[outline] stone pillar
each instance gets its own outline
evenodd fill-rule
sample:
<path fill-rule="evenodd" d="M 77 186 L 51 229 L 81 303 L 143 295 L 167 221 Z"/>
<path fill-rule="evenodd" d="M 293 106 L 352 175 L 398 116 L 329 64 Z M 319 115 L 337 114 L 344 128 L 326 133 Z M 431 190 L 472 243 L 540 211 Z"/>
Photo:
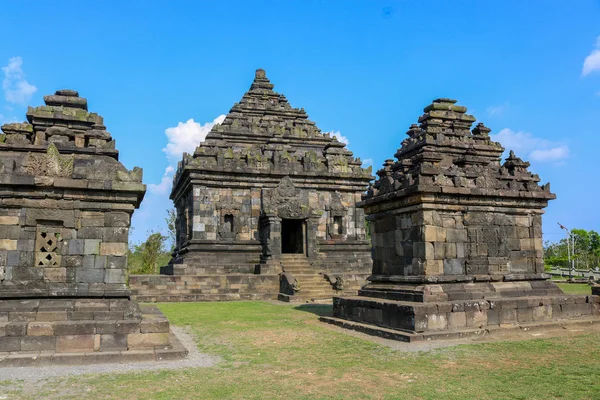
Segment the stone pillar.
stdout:
<path fill-rule="evenodd" d="M 313 215 L 306 220 L 306 233 L 307 257 L 313 259 L 317 258 L 319 251 L 319 247 L 317 237 L 315 233 L 317 231 L 319 222 L 319 216 Z"/>
<path fill-rule="evenodd" d="M 262 224 L 261 229 L 264 229 L 264 233 L 261 238 L 263 242 L 263 256 L 269 258 L 281 255 L 281 218 L 273 215 L 264 217 Z"/>

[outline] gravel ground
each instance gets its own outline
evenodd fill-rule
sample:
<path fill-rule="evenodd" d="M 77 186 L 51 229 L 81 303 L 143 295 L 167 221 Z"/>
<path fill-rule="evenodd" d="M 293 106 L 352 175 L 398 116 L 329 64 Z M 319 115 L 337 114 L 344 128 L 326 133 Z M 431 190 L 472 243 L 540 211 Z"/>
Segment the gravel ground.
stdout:
<path fill-rule="evenodd" d="M 194 337 L 184 328 L 172 325 L 171 329 L 189 353 L 188 357 L 184 360 L 153 362 L 123 363 L 113 363 L 89 365 L 63 366 L 28 367 L 12 367 L 0 369 L 0 380 L 14 380 L 19 381 L 25 387 L 30 387 L 37 383 L 53 378 L 87 374 L 108 373 L 123 373 L 171 369 L 206 367 L 211 367 L 220 361 L 219 357 L 200 353 L 197 348 Z M 8 398 L 2 395 L 2 391 L 12 389 L 7 385 L 0 388 L 0 399 Z M 15 387 L 20 386 L 16 383 Z"/>

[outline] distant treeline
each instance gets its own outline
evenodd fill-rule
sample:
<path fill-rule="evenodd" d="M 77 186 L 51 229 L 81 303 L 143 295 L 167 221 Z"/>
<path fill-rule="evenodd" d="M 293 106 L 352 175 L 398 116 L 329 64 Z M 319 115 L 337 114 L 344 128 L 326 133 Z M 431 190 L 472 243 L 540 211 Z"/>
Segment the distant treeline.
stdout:
<path fill-rule="evenodd" d="M 571 259 L 574 260 L 575 268 L 580 269 L 593 269 L 600 266 L 600 234 L 593 230 L 587 231 L 583 229 L 574 229 L 570 231 L 569 243 L 567 245 L 567 239 L 566 237 L 558 242 L 551 243 L 546 241 L 544 248 L 544 260 L 546 265 L 569 268 L 569 252 L 571 252 Z M 573 241 L 574 243 L 574 252 L 573 249 Z"/>

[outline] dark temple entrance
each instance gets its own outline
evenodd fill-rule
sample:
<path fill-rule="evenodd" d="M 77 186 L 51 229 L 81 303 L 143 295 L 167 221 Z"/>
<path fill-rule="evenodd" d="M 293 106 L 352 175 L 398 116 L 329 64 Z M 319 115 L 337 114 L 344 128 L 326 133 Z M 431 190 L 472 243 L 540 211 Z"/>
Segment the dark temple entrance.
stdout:
<path fill-rule="evenodd" d="M 282 253 L 287 254 L 300 254 L 304 253 L 304 220 L 286 219 L 282 219 L 281 226 L 281 231 Z"/>

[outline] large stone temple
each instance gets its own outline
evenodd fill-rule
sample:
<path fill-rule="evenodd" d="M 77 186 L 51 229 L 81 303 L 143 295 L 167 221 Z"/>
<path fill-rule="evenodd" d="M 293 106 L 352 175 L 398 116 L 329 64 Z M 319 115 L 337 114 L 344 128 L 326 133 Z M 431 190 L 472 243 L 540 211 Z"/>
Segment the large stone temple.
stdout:
<path fill-rule="evenodd" d="M 356 293 L 371 270 L 371 251 L 366 236 L 363 210 L 355 207 L 373 177 L 343 144 L 329 134 L 323 134 L 303 109 L 292 108 L 284 96 L 275 92 L 263 69 L 258 69 L 249 91 L 231 109 L 222 123 L 215 126 L 192 155 L 184 154 L 175 176 L 171 197 L 176 207 L 177 243 L 172 263 L 162 271 L 173 276 L 170 280 L 135 276 L 133 283 L 141 300 L 176 300 L 271 299 L 311 301 L 343 293 Z M 160 292 L 166 286 L 171 290 Z"/>
<path fill-rule="evenodd" d="M 544 272 L 542 239 L 542 214 L 549 201 L 555 198 L 548 184 L 539 185 L 540 178 L 528 171 L 529 164 L 511 153 L 505 161 L 500 161 L 504 148 L 489 137 L 490 129 L 480 123 L 471 129 L 475 119 L 452 99 L 438 99 L 425 108 L 418 125 L 412 125 L 395 156 L 397 160 L 388 160 L 377 173 L 378 178 L 357 206 L 364 209 L 371 226 L 373 253 L 373 267 L 369 282 L 356 296 L 334 297 L 334 317 L 322 317 L 324 321 L 381 336 L 407 341 L 440 338 L 458 338 L 471 334 L 485 334 L 498 328 L 534 329 L 573 320 L 589 321 L 600 318 L 600 296 L 566 295 Z"/>
<path fill-rule="evenodd" d="M 187 353 L 170 333 L 169 322 L 156 307 L 141 307 L 131 300 L 127 282 L 128 235 L 132 213 L 138 208 L 145 194 L 141 169 L 127 170 L 119 161 L 115 143 L 99 115 L 88 111 L 87 101 L 72 90 L 61 90 L 44 98 L 46 105 L 27 109 L 28 122 L 3 124 L 0 142 L 0 352 L 7 352 L 0 359 L 0 365 L 44 365 L 56 363 L 84 363 L 159 360 L 183 356 Z"/>

